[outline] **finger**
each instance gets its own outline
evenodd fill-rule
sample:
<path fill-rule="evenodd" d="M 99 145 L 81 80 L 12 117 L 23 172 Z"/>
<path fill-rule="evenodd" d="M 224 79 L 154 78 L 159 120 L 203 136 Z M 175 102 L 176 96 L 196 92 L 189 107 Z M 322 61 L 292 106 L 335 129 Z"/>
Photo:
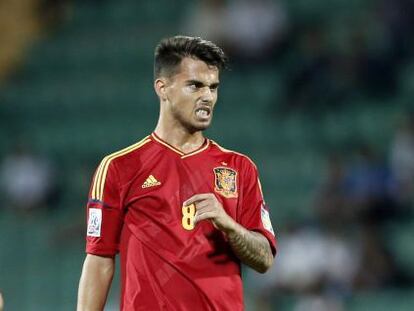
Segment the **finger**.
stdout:
<path fill-rule="evenodd" d="M 216 217 L 216 213 L 213 211 L 209 211 L 195 216 L 194 223 L 195 224 L 196 224 L 201 221 L 204 220 L 212 219 Z"/>
<path fill-rule="evenodd" d="M 205 201 L 200 201 L 195 204 L 196 210 L 202 210 L 206 208 L 211 207 L 213 204 L 210 203 L 210 201 L 204 200 Z"/>
<path fill-rule="evenodd" d="M 201 209 L 197 209 L 195 214 L 195 218 L 196 217 L 205 213 L 212 212 L 216 212 L 218 211 L 213 208 L 208 206 L 205 207 Z"/>
<path fill-rule="evenodd" d="M 206 214 L 210 216 L 209 217 L 215 218 L 219 215 L 219 211 L 217 211 L 214 207 L 210 206 L 208 206 L 200 210 L 197 210 L 194 216 L 196 220 L 196 218 L 204 217 Z"/>
<path fill-rule="evenodd" d="M 188 199 L 184 202 L 185 205 L 189 205 L 195 203 L 205 200 L 209 199 L 211 196 L 211 194 L 207 193 L 200 193 L 202 194 L 198 194 L 194 195 Z"/>
<path fill-rule="evenodd" d="M 210 193 L 201 193 L 203 194 L 198 194 L 194 195 L 185 201 L 184 200 L 183 206 L 185 206 L 193 204 L 201 201 L 206 200 L 212 197 L 212 194 Z"/>

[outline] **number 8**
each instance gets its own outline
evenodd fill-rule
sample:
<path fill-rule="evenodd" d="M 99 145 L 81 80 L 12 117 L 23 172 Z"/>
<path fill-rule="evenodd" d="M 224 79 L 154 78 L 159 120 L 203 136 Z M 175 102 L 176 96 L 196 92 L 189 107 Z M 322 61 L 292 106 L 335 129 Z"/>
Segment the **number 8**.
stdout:
<path fill-rule="evenodd" d="M 194 229 L 194 220 L 196 209 L 194 204 L 190 204 L 192 205 L 184 206 L 182 208 L 182 213 L 183 215 L 182 220 L 182 224 L 183 228 L 187 230 L 191 230 Z"/>

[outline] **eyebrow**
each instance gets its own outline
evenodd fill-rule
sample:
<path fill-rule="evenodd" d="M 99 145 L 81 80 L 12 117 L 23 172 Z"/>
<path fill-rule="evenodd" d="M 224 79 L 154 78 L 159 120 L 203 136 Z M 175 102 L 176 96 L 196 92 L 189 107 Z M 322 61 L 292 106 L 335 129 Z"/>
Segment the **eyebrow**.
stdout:
<path fill-rule="evenodd" d="M 194 84 L 199 87 L 202 86 L 209 86 L 211 89 L 211 87 L 215 88 L 219 86 L 219 82 L 213 83 L 211 85 L 207 85 L 202 82 L 201 81 L 192 79 L 192 80 L 185 81 L 187 82 L 185 83 L 189 85 Z"/>

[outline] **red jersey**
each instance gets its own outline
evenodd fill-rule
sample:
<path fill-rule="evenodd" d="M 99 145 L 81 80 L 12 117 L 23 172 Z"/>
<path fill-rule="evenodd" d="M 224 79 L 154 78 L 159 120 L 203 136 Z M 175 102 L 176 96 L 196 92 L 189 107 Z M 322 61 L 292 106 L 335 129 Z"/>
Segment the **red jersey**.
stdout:
<path fill-rule="evenodd" d="M 267 238 L 275 255 L 275 239 L 268 212 L 265 206 L 255 165 L 245 156 L 222 148 L 213 141 L 207 139 L 200 148 L 190 153 L 185 154 L 163 141 L 153 133 L 136 144 L 105 157 L 96 171 L 91 188 L 87 208 L 88 223 L 86 253 L 111 257 L 120 251 L 121 281 L 121 310 L 127 311 L 186 310 L 243 310 L 243 298 L 240 261 L 234 254 L 223 233 L 215 228 L 209 221 L 203 221 L 194 226 L 193 221 L 196 206 L 183 207 L 183 202 L 195 194 L 214 193 L 228 214 L 245 228 L 259 232 Z"/>

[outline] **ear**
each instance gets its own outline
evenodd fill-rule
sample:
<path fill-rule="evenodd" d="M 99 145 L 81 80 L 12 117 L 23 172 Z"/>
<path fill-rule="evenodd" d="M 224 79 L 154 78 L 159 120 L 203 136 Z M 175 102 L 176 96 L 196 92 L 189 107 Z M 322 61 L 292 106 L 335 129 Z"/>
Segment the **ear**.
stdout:
<path fill-rule="evenodd" d="M 154 82 L 154 88 L 156 93 L 160 99 L 162 101 L 166 100 L 166 89 L 167 81 L 164 79 L 166 78 L 157 78 Z"/>

